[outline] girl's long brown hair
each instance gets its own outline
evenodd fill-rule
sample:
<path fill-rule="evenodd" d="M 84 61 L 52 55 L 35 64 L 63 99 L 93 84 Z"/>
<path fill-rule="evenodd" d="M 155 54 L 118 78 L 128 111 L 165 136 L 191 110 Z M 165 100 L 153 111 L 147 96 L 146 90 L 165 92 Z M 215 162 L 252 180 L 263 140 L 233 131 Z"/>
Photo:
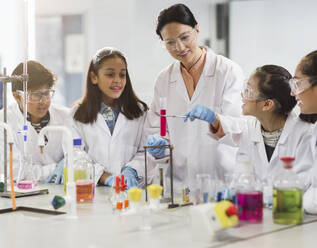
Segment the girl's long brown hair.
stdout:
<path fill-rule="evenodd" d="M 90 76 L 91 72 L 95 73 L 97 75 L 102 63 L 106 60 L 112 58 L 117 57 L 123 60 L 127 68 L 127 63 L 125 58 L 123 54 L 119 51 L 115 49 L 111 49 L 111 51 L 108 51 L 109 55 L 104 56 L 98 61 L 98 54 L 90 61 L 89 68 L 87 74 L 86 85 L 86 89 L 83 98 L 78 101 L 79 106 L 74 115 L 74 120 L 87 124 L 88 123 L 93 124 L 97 119 L 98 112 L 100 111 L 102 99 L 102 93 L 97 85 L 93 84 Z M 120 97 L 115 100 L 115 104 L 119 107 L 119 111 L 124 115 L 125 115 L 127 119 L 132 120 L 141 116 L 148 110 L 148 106 L 142 101 L 137 97 L 133 90 L 131 81 L 127 69 L 126 74 L 126 84 L 124 89 Z"/>

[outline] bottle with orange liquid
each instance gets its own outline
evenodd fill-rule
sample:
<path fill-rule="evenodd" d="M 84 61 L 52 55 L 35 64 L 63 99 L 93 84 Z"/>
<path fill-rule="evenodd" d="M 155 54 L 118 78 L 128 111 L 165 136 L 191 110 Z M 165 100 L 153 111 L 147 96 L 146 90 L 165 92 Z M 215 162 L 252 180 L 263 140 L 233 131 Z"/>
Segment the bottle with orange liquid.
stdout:
<path fill-rule="evenodd" d="M 81 139 L 75 139 L 74 142 L 74 172 L 76 188 L 76 198 L 78 203 L 80 203 L 93 202 L 94 196 L 95 185 L 94 182 L 94 167 L 92 163 L 85 152 L 84 151 L 81 144 Z"/>

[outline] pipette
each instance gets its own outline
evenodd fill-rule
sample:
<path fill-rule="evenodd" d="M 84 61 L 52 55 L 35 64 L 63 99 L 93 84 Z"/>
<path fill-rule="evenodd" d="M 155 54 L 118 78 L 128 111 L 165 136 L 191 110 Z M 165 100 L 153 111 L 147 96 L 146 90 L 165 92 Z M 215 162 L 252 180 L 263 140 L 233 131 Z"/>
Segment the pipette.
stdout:
<path fill-rule="evenodd" d="M 161 115 L 164 117 L 177 118 L 188 118 L 188 116 L 184 115 Z"/>
<path fill-rule="evenodd" d="M 28 24 L 29 14 L 28 16 L 29 11 L 29 7 L 28 0 L 24 0 L 24 54 L 23 71 L 23 75 L 25 76 L 27 75 L 27 71 L 28 51 Z M 23 98 L 23 114 L 24 118 L 23 123 L 23 135 L 24 147 L 23 145 L 24 150 L 23 151 L 25 156 L 27 153 L 26 147 L 27 141 L 27 134 L 28 130 L 27 121 L 27 86 L 28 82 L 27 77 L 23 82 L 23 93 L 24 91 Z"/>

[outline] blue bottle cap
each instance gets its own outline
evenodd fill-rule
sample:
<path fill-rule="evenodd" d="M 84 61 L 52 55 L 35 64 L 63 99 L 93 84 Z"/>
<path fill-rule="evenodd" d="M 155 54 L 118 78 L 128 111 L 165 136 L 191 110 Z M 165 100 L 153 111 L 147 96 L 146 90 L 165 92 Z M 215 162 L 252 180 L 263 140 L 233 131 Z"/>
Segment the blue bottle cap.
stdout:
<path fill-rule="evenodd" d="M 73 145 L 76 146 L 81 146 L 82 144 L 81 139 L 73 139 Z"/>

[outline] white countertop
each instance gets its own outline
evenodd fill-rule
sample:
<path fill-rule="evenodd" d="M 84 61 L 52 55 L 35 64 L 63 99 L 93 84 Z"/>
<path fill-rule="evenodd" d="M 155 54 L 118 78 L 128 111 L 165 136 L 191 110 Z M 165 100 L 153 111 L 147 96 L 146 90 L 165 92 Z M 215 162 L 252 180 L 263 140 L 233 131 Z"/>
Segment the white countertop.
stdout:
<path fill-rule="evenodd" d="M 68 219 L 67 215 L 49 216 L 32 216 L 17 212 L 13 214 L 0 214 L 0 248 L 11 248 L 22 247 L 43 248 L 84 247 L 88 248 L 111 247 L 130 248 L 151 247 L 158 247 L 162 248 L 173 247 L 241 247 L 245 248 L 278 247 L 316 247 L 315 238 L 317 227 L 317 216 L 305 216 L 303 225 L 296 226 L 288 226 L 273 224 L 271 210 L 265 209 L 263 222 L 259 224 L 243 224 L 239 227 L 226 230 L 221 240 L 206 241 L 198 240 L 192 235 L 191 224 L 188 207 L 169 210 L 166 209 L 158 213 L 154 213 L 150 218 L 152 229 L 148 231 L 141 231 L 139 227 L 141 222 L 141 216 L 119 216 L 112 213 L 111 205 L 108 201 L 110 190 L 105 187 L 97 187 L 94 203 L 77 205 L 78 219 Z M 54 210 L 50 203 L 56 194 L 63 195 L 63 185 L 49 185 L 50 194 L 20 198 L 16 198 L 17 206 L 31 207 Z M 0 209 L 11 207 L 11 199 L 0 198 Z M 66 211 L 65 206 L 57 211 Z"/>

